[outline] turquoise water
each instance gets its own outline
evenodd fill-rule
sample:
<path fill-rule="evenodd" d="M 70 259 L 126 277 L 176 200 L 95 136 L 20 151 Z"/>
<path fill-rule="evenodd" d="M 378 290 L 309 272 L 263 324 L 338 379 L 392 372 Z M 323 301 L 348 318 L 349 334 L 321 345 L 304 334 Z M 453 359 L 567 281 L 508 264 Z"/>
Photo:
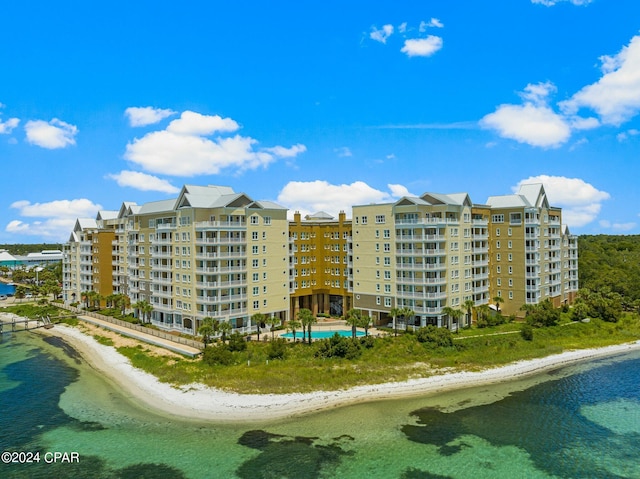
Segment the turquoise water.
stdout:
<path fill-rule="evenodd" d="M 328 331 L 320 330 L 316 331 L 312 330 L 311 335 L 312 339 L 325 339 L 330 338 L 337 334 L 343 337 L 352 337 L 352 330 L 332 330 Z M 281 335 L 281 337 L 289 339 L 293 338 L 293 333 L 286 333 Z M 360 331 L 356 331 L 356 337 L 364 337 L 365 333 Z M 295 338 L 302 339 L 302 333 L 297 333 Z M 304 337 L 308 337 L 308 333 L 307 335 Z"/>
<path fill-rule="evenodd" d="M 199 421 L 185 421 L 153 414 L 93 371 L 71 348 L 56 338 L 43 339 L 31 333 L 15 333 L 0 342 L 0 450 L 79 452 L 80 464 L 0 464 L 0 478 L 253 478 L 432 478 L 640 478 L 640 463 L 637 459 L 640 428 L 640 353 L 599 360 L 557 370 L 525 380 L 415 398 L 371 402 L 275 422 L 254 422 L 230 426 Z"/>

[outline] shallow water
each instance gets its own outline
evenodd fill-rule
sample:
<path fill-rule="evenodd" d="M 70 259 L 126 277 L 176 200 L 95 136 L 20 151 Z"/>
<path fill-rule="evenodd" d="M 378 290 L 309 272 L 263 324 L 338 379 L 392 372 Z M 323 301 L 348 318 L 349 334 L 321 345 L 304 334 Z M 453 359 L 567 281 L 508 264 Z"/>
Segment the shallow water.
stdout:
<path fill-rule="evenodd" d="M 637 447 L 640 442 L 640 352 L 583 363 L 519 381 L 428 396 L 364 403 L 287 420 L 238 425 L 224 425 L 194 421 L 181 421 L 153 414 L 121 392 L 62 344 L 44 340 L 37 335 L 24 332 L 5 337 L 0 346 L 0 450 L 78 452 L 80 463 L 0 465 L 0 477 L 127 477 L 318 478 L 534 478 L 639 478 Z"/>

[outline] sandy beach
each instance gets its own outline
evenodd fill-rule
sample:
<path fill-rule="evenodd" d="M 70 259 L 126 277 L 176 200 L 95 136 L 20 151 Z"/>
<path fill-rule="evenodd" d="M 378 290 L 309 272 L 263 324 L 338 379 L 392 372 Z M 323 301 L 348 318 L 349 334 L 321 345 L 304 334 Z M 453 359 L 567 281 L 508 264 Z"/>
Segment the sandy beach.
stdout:
<path fill-rule="evenodd" d="M 57 324 L 53 329 L 46 332 L 64 339 L 74 347 L 91 366 L 106 376 L 137 402 L 142 402 L 157 412 L 182 418 L 224 422 L 241 422 L 274 420 L 364 401 L 404 397 L 507 381 L 584 360 L 618 354 L 640 349 L 640 341 L 601 348 L 569 351 L 539 359 L 527 360 L 477 372 L 453 372 L 409 381 L 356 387 L 346 390 L 293 394 L 240 394 L 226 392 L 200 384 L 194 384 L 178 387 L 159 382 L 154 376 L 132 366 L 128 359 L 117 352 L 113 347 L 100 344 L 92 337 L 74 328 Z"/>

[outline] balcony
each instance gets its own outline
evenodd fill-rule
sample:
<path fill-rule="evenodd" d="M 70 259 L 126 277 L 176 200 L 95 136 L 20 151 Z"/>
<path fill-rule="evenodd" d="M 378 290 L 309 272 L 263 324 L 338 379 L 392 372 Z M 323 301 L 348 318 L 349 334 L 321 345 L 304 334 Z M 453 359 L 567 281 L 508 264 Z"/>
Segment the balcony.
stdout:
<path fill-rule="evenodd" d="M 211 221 L 207 222 L 197 222 L 194 224 L 196 231 L 200 230 L 215 229 L 237 229 L 246 228 L 246 222 L 220 221 Z"/>
<path fill-rule="evenodd" d="M 196 238 L 195 243 L 197 245 L 243 245 L 247 243 L 246 238 L 232 238 L 225 237 L 221 238 Z"/>

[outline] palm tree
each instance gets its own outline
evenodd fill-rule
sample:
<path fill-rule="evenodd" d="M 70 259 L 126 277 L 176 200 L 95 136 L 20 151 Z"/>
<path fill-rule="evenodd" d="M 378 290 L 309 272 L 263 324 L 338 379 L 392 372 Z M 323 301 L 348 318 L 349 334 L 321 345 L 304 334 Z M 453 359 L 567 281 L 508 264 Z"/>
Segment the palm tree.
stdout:
<path fill-rule="evenodd" d="M 364 328 L 365 330 L 365 336 L 368 336 L 368 330 L 372 323 L 372 321 L 371 317 L 367 315 L 363 315 L 360 319 L 358 326 Z"/>
<path fill-rule="evenodd" d="M 120 307 L 122 317 L 123 316 L 124 316 L 126 312 L 126 308 L 127 310 L 131 305 L 131 300 L 128 295 L 124 294 L 120 294 L 116 295 L 116 302 L 115 300 L 116 305 Z"/>
<path fill-rule="evenodd" d="M 347 325 L 350 325 L 352 329 L 352 338 L 355 339 L 356 337 L 356 328 L 362 320 L 362 311 L 358 309 L 350 309 L 347 313 L 345 318 Z"/>
<path fill-rule="evenodd" d="M 256 313 L 251 316 L 251 321 L 256 323 L 257 331 L 257 339 L 259 342 L 260 338 L 260 334 L 261 330 L 260 331 L 261 324 L 265 322 L 266 317 L 267 316 L 262 313 Z"/>
<path fill-rule="evenodd" d="M 296 331 L 301 327 L 302 323 L 300 321 L 293 319 L 295 320 L 290 320 L 288 323 L 289 328 L 292 332 L 294 343 L 296 340 Z"/>
<path fill-rule="evenodd" d="M 454 309 L 452 312 L 451 316 L 454 321 L 456 325 L 456 333 L 460 332 L 459 331 L 459 323 L 460 319 L 464 316 L 464 312 L 462 310 L 458 309 Z"/>
<path fill-rule="evenodd" d="M 218 331 L 220 331 L 222 338 L 221 337 L 223 344 L 226 340 L 226 335 L 233 329 L 230 323 L 226 321 L 220 321 L 219 325 L 218 326 Z"/>
<path fill-rule="evenodd" d="M 476 308 L 478 319 L 482 319 L 482 320 L 486 321 L 489 315 L 490 309 L 487 304 L 482 304 Z"/>
<path fill-rule="evenodd" d="M 496 305 L 497 312 L 500 313 L 500 304 L 505 302 L 501 296 L 495 296 L 493 299 Z"/>
<path fill-rule="evenodd" d="M 525 312 L 525 316 L 529 316 L 532 312 L 534 312 L 536 308 L 535 305 L 531 304 L 523 304 L 520 308 L 520 310 Z"/>
<path fill-rule="evenodd" d="M 317 321 L 313 314 L 308 308 L 303 308 L 298 311 L 297 315 L 297 319 L 301 322 L 303 329 L 303 340 L 304 338 L 304 333 L 305 327 L 308 331 L 308 339 L 309 345 L 311 342 L 311 325 Z"/>
<path fill-rule="evenodd" d="M 26 293 L 26 287 L 22 285 L 18 285 L 15 290 L 14 295 L 16 299 L 22 299 L 25 297 Z"/>
<path fill-rule="evenodd" d="M 400 311 L 400 316 L 404 318 L 405 322 L 405 331 L 408 331 L 408 320 L 409 318 L 413 318 L 415 316 L 415 312 L 411 309 L 408 307 L 403 307 Z"/>
<path fill-rule="evenodd" d="M 392 308 L 389 312 L 389 314 L 392 318 L 392 326 L 394 330 L 394 336 L 397 336 L 397 325 L 396 318 L 401 315 L 401 310 L 398 308 Z"/>
<path fill-rule="evenodd" d="M 450 318 L 452 318 L 454 314 L 455 310 L 449 306 L 445 306 L 447 307 L 442 308 L 442 313 L 447 316 L 446 327 L 448 329 L 450 329 Z"/>
<path fill-rule="evenodd" d="M 269 326 L 271 332 L 272 340 L 274 339 L 274 327 L 280 323 L 280 319 L 274 316 L 270 316 L 265 319 L 265 323 Z"/>
<path fill-rule="evenodd" d="M 475 303 L 472 299 L 468 299 L 464 301 L 463 306 L 466 310 L 467 314 L 467 319 L 465 327 L 466 326 L 471 326 L 472 322 L 472 316 L 473 308 L 475 307 Z"/>
<path fill-rule="evenodd" d="M 202 324 L 198 329 L 198 333 L 202 336 L 205 350 L 210 342 L 211 342 L 211 338 L 215 332 L 215 324 L 213 318 L 207 317 L 202 320 Z"/>

